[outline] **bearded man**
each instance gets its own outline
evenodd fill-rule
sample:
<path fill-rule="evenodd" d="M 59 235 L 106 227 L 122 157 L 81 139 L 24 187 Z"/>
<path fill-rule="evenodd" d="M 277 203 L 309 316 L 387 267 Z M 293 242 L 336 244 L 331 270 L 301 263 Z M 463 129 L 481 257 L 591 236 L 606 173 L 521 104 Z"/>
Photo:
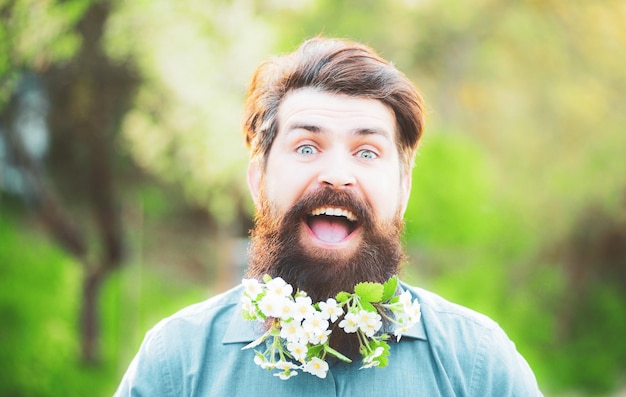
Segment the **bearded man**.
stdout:
<path fill-rule="evenodd" d="M 411 81 L 368 46 L 345 40 L 316 38 L 304 42 L 294 53 L 264 62 L 255 72 L 248 94 L 244 116 L 244 134 L 251 153 L 247 181 L 257 210 L 251 245 L 247 285 L 262 288 L 264 280 L 279 280 L 283 301 L 304 300 L 311 303 L 306 310 L 322 315 L 319 308 L 338 304 L 334 299 L 340 291 L 352 292 L 358 283 L 384 283 L 398 273 L 404 259 L 400 237 L 411 185 L 411 169 L 424 124 L 424 102 Z M 372 332 L 350 332 L 349 313 L 342 320 L 317 317 L 317 324 L 329 324 L 315 341 L 288 344 L 287 326 L 304 333 L 294 314 L 283 322 L 278 321 L 279 314 L 264 313 L 256 298 L 270 292 L 248 293 L 242 285 L 202 303 L 190 307 L 162 321 L 149 332 L 117 391 L 116 396 L 457 396 L 541 396 L 531 369 L 499 326 L 484 316 L 449 302 L 425 290 L 399 283 L 390 302 L 414 301 L 405 308 L 419 308 L 420 318 L 387 344 L 387 335 L 398 322 L 393 313 L 379 312 L 385 319 Z M 246 321 L 241 313 L 258 316 L 260 321 Z M 367 353 L 361 366 L 357 355 Z M 273 374 L 269 371 L 278 367 L 282 372 Z M 375 360 L 384 353 L 386 362 Z"/>

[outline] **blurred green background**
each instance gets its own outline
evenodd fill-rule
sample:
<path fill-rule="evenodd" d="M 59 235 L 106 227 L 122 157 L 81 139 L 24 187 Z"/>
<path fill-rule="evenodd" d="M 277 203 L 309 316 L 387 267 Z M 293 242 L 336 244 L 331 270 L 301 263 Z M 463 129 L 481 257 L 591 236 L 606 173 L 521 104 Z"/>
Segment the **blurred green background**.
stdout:
<path fill-rule="evenodd" d="M 411 259 L 402 278 L 491 316 L 502 325 L 533 368 L 547 396 L 625 395 L 626 375 L 626 3 L 622 0 L 387 0 L 145 0 L 123 1 L 65 0 L 0 0 L 0 396 L 110 396 L 146 333 L 160 318 L 235 285 L 244 270 L 246 235 L 251 225 L 252 207 L 245 185 L 246 152 L 240 132 L 240 119 L 246 86 L 256 65 L 270 55 L 291 51 L 304 39 L 320 34 L 356 39 L 370 44 L 407 74 L 420 88 L 428 105 L 428 126 L 414 169 L 413 194 L 407 211 L 405 241 Z"/>

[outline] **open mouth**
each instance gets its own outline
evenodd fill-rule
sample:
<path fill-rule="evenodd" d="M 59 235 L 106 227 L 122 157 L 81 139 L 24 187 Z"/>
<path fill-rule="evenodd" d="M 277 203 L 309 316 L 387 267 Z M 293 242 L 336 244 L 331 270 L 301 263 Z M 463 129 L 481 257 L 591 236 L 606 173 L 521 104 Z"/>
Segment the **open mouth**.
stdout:
<path fill-rule="evenodd" d="M 312 233 L 320 240 L 327 243 L 337 243 L 343 241 L 355 231 L 358 225 L 357 218 L 354 213 L 344 208 L 338 207 L 318 207 L 312 211 L 307 217 L 306 222 Z"/>

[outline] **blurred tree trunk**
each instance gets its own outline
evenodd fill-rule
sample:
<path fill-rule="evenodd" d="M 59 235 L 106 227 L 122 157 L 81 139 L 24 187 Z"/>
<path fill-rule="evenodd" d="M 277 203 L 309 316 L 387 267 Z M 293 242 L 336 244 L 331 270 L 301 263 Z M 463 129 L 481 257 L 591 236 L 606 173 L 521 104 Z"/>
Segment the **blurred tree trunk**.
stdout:
<path fill-rule="evenodd" d="M 591 205 L 582 212 L 570 234 L 556 252 L 556 259 L 564 265 L 566 279 L 567 293 L 564 297 L 556 319 L 556 340 L 561 341 L 579 337 L 581 332 L 592 332 L 588 327 L 596 327 L 592 322 L 589 326 L 589 312 L 594 312 L 590 298 L 595 289 L 614 285 L 626 301 L 626 192 L 623 198 L 622 207 L 615 213 L 598 205 Z"/>
<path fill-rule="evenodd" d="M 85 363 L 98 363 L 101 355 L 99 343 L 100 332 L 99 293 L 107 276 L 122 264 L 124 239 L 118 190 L 119 186 L 118 176 L 129 167 L 116 149 L 116 138 L 123 116 L 129 108 L 139 81 L 128 66 L 116 64 L 105 55 L 102 42 L 103 31 L 110 11 L 109 2 L 94 2 L 86 11 L 76 27 L 82 39 L 81 49 L 68 63 L 53 66 L 39 72 L 49 104 L 47 124 L 51 139 L 50 152 L 45 166 L 31 155 L 20 139 L 16 121 L 22 116 L 17 94 L 3 113 L 4 125 L 8 126 L 9 146 L 14 158 L 19 165 L 28 188 L 28 199 L 55 241 L 82 264 L 84 271 L 80 317 L 82 358 Z"/>
<path fill-rule="evenodd" d="M 111 6 L 106 2 L 96 2 L 87 11 L 77 26 L 83 40 L 81 49 L 71 63 L 49 70 L 46 75 L 49 86 L 51 107 L 49 125 L 54 139 L 65 140 L 66 145 L 73 149 L 72 166 L 85 168 L 74 171 L 79 178 L 77 193 L 83 196 L 87 207 L 93 217 L 97 251 L 76 256 L 84 265 L 83 294 L 81 315 L 82 337 L 82 354 L 85 362 L 98 362 L 100 355 L 98 340 L 100 330 L 98 304 L 99 291 L 106 277 L 123 262 L 123 238 L 119 198 L 116 181 L 116 166 L 119 161 L 115 149 L 117 132 L 125 112 L 129 109 L 137 82 L 129 69 L 122 65 L 114 64 L 105 54 L 102 42 L 103 32 Z M 54 160 L 64 162 L 62 157 Z M 62 169 L 67 173 L 73 170 Z M 69 153 L 59 153 L 63 156 Z"/>

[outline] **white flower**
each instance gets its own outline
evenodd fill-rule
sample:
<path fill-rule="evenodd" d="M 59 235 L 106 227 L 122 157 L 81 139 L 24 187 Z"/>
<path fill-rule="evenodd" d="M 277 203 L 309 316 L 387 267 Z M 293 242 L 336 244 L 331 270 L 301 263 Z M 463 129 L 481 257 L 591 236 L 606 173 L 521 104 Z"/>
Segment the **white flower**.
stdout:
<path fill-rule="evenodd" d="M 264 315 L 268 317 L 274 317 L 279 318 L 285 309 L 284 310 L 285 305 L 289 305 L 289 300 L 282 296 L 277 295 L 273 294 L 268 294 L 261 299 L 259 303 L 259 308 Z"/>
<path fill-rule="evenodd" d="M 304 362 L 307 354 L 308 350 L 305 344 L 300 343 L 296 342 L 290 342 L 287 344 L 287 348 L 292 355 L 295 360 L 302 362 Z"/>
<path fill-rule="evenodd" d="M 412 304 L 410 305 L 406 311 L 410 322 L 413 323 L 419 322 L 421 317 L 421 310 L 420 305 L 417 300 L 414 300 Z"/>
<path fill-rule="evenodd" d="M 383 354 L 384 350 L 384 348 L 379 346 L 369 355 L 365 357 L 364 357 L 363 361 L 364 365 L 359 368 L 361 369 L 375 367 L 381 364 L 379 360 L 375 360 L 373 359 L 377 358 Z"/>
<path fill-rule="evenodd" d="M 328 329 L 329 323 L 323 316 L 321 312 L 313 312 L 307 316 L 304 320 L 302 324 L 302 328 L 307 332 L 315 334 L 319 334 L 324 332 Z"/>
<path fill-rule="evenodd" d="M 255 355 L 253 361 L 254 359 L 254 363 L 260 366 L 265 362 L 265 356 Z"/>
<path fill-rule="evenodd" d="M 288 361 L 281 360 L 277 362 L 276 361 L 275 368 L 284 371 L 286 371 L 299 368 L 298 367 L 298 366 L 293 363 Z"/>
<path fill-rule="evenodd" d="M 258 280 L 254 279 L 242 279 L 242 283 L 244 287 L 244 293 L 252 300 L 256 300 L 257 296 L 263 291 L 263 286 Z"/>
<path fill-rule="evenodd" d="M 280 337 L 287 340 L 289 342 L 297 342 L 305 338 L 305 332 L 300 323 L 293 320 L 288 322 L 284 321 L 281 321 Z"/>
<path fill-rule="evenodd" d="M 306 335 L 308 342 L 312 345 L 316 345 L 325 344 L 328 340 L 328 336 L 332 333 L 330 332 L 332 331 L 328 330 L 320 333 L 306 333 Z"/>
<path fill-rule="evenodd" d="M 396 320 L 395 318 L 396 328 L 394 334 L 398 342 L 400 341 L 402 334 L 407 333 L 410 327 L 411 327 L 416 323 L 420 321 L 421 316 L 420 305 L 416 299 L 412 303 L 409 299 L 409 303 L 403 302 L 403 311 L 396 314 Z"/>
<path fill-rule="evenodd" d="M 268 361 L 267 360 L 264 356 L 257 354 L 256 354 L 254 358 L 254 360 L 255 364 L 259 365 L 262 369 L 266 369 L 271 370 L 275 368 L 275 364 Z"/>
<path fill-rule="evenodd" d="M 379 322 L 374 324 L 369 323 L 365 324 L 361 327 L 361 329 L 365 334 L 366 336 L 372 338 L 381 327 L 383 322 Z"/>
<path fill-rule="evenodd" d="M 294 364 L 290 362 L 281 360 L 276 363 L 275 368 L 283 371 L 275 374 L 274 375 L 274 376 L 278 376 L 282 380 L 286 380 L 293 376 L 296 376 L 298 373 L 294 370 L 298 368 L 295 364 Z"/>
<path fill-rule="evenodd" d="M 360 369 L 365 369 L 375 367 L 380 365 L 380 362 L 378 361 L 372 361 L 370 362 L 365 364 L 360 367 Z"/>
<path fill-rule="evenodd" d="M 294 320 L 298 321 L 302 321 L 306 317 L 316 311 L 312 305 L 312 301 L 310 297 L 306 296 L 299 296 L 295 298 L 295 302 L 294 306 L 293 315 Z"/>
<path fill-rule="evenodd" d="M 406 289 L 399 297 L 399 301 L 402 305 L 405 310 L 411 305 L 411 295 L 409 291 L 407 290 Z"/>
<path fill-rule="evenodd" d="M 282 320 L 287 320 L 292 318 L 294 313 L 295 308 L 295 304 L 294 303 L 290 298 L 286 297 L 280 300 L 280 306 L 278 310 L 278 314 L 276 317 L 280 318 Z"/>
<path fill-rule="evenodd" d="M 328 364 L 321 359 L 317 357 L 313 357 L 310 361 L 306 363 L 303 369 L 304 371 L 312 374 L 317 376 L 322 379 L 326 377 L 328 369 Z"/>
<path fill-rule="evenodd" d="M 369 355 L 365 357 L 363 361 L 366 362 L 370 362 L 374 359 L 382 355 L 384 351 L 384 348 L 381 346 L 379 346 Z"/>
<path fill-rule="evenodd" d="M 287 371 L 276 373 L 273 375 L 280 377 L 281 380 L 286 380 L 290 378 L 291 377 L 298 375 L 298 372 L 296 371 L 291 370 Z"/>
<path fill-rule="evenodd" d="M 331 322 L 335 322 L 343 313 L 343 308 L 339 307 L 335 299 L 330 298 L 325 302 L 319 302 L 319 306 L 323 315 L 325 319 L 330 319 Z"/>
<path fill-rule="evenodd" d="M 405 325 L 406 326 L 401 326 L 397 327 L 394 331 L 394 335 L 396 336 L 396 341 L 399 342 L 401 338 L 402 334 L 408 332 L 409 327 Z"/>
<path fill-rule="evenodd" d="M 354 333 L 358 330 L 359 326 L 359 318 L 357 314 L 350 312 L 348 312 L 342 321 L 341 320 L 338 327 L 343 328 L 346 333 Z"/>
<path fill-rule="evenodd" d="M 276 277 L 266 284 L 266 289 L 267 287 L 268 294 L 273 294 L 281 297 L 285 297 L 290 296 L 293 291 L 293 287 L 285 282 L 282 278 Z"/>
<path fill-rule="evenodd" d="M 248 296 L 244 295 L 243 297 L 242 295 L 242 308 L 243 312 L 248 314 L 252 319 L 257 319 L 258 317 L 257 313 L 256 312 L 256 308 L 252 301 Z"/>
<path fill-rule="evenodd" d="M 358 327 L 367 335 L 365 336 L 371 337 L 381 328 L 382 324 L 381 318 L 379 314 L 375 312 L 370 312 L 365 310 L 361 310 L 357 318 Z"/>

